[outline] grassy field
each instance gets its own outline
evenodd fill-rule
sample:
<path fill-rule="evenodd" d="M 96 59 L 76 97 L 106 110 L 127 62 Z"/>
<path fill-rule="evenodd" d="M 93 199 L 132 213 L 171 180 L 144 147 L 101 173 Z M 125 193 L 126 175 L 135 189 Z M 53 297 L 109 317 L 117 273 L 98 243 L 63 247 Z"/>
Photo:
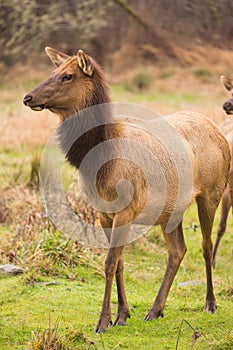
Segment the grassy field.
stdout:
<path fill-rule="evenodd" d="M 175 349 L 179 329 L 184 319 L 194 328 L 183 322 L 179 339 L 179 349 L 191 349 L 193 329 L 200 331 L 201 337 L 196 340 L 195 349 L 233 349 L 232 288 L 232 224 L 229 225 L 219 252 L 217 264 L 214 274 L 215 291 L 218 305 L 218 309 L 215 315 L 207 314 L 204 309 L 205 295 L 205 286 L 204 265 L 202 257 L 200 240 L 201 236 L 199 228 L 195 233 L 189 224 L 197 224 L 196 209 L 193 205 L 187 212 L 184 226 L 188 250 L 169 295 L 165 310 L 164 317 L 152 322 L 143 322 L 143 316 L 150 307 L 160 284 L 165 267 L 166 259 L 166 248 L 157 229 L 147 237 L 126 248 L 125 258 L 126 264 L 126 280 L 127 292 L 131 313 L 131 318 L 128 322 L 126 327 L 118 327 L 110 328 L 106 334 L 100 335 L 94 334 L 93 330 L 100 311 L 104 285 L 103 266 L 104 252 L 83 252 L 68 250 L 70 257 L 72 253 L 73 267 L 69 264 L 64 255 L 59 252 L 65 240 L 53 231 L 38 233 L 37 242 L 39 238 L 44 241 L 40 248 L 46 261 L 27 261 L 27 252 L 18 253 L 21 266 L 25 267 L 25 275 L 18 277 L 1 277 L 0 281 L 1 297 L 0 343 L 2 349 L 31 349 L 29 341 L 34 339 L 34 347 L 40 334 L 58 324 L 58 328 L 55 332 L 61 343 L 64 341 L 68 349 L 113 349 L 117 348 L 134 349 Z M 114 289 L 112 304 L 113 318 L 117 310 L 117 297 Z M 2 227 L 1 236 L 9 236 L 9 227 Z M 53 285 L 45 282 L 55 282 L 59 283 Z M 185 285 L 181 283 L 191 281 Z M 36 349 L 42 349 L 39 345 Z"/>
<path fill-rule="evenodd" d="M 233 278 L 232 271 L 233 225 L 230 217 L 226 233 L 221 244 L 214 273 L 214 285 L 218 308 L 215 316 L 205 313 L 205 271 L 201 248 L 201 235 L 199 227 L 193 229 L 194 225 L 199 225 L 194 203 L 188 210 L 185 216 L 184 229 L 188 250 L 169 294 L 163 318 L 150 322 L 143 322 L 144 315 L 150 309 L 161 282 L 166 265 L 167 251 L 158 227 L 143 238 L 125 248 L 125 271 L 126 287 L 131 315 L 126 326 L 109 328 L 108 332 L 102 335 L 95 335 L 94 330 L 101 307 L 104 288 L 104 258 L 107 251 L 84 248 L 62 236 L 44 216 L 45 211 L 40 200 L 36 171 L 39 165 L 39 157 L 52 131 L 57 125 L 56 118 L 47 111 L 39 113 L 28 110 L 22 104 L 22 98 L 32 87 L 46 77 L 49 68 L 40 65 L 38 72 L 22 67 L 14 68 L 7 73 L 7 79 L 3 80 L 0 86 L 1 121 L 0 171 L 0 263 L 14 262 L 24 268 L 24 275 L 10 277 L 0 276 L 0 350 L 17 349 L 107 349 L 143 349 L 170 350 L 205 349 L 222 350 L 233 349 Z M 170 67 L 151 71 L 149 67 L 143 77 L 140 67 L 125 79 L 110 77 L 113 101 L 138 103 L 164 114 L 186 108 L 197 110 L 206 114 L 219 124 L 225 117 L 221 107 L 227 97 L 220 85 L 217 73 L 207 67 L 179 68 Z M 112 302 L 113 320 L 117 310 L 117 295 L 114 287 Z M 220 214 L 218 209 L 214 225 L 213 238 L 215 239 Z M 73 176 L 73 171 L 67 168 L 67 174 Z M 70 180 L 65 186 L 69 189 Z"/>

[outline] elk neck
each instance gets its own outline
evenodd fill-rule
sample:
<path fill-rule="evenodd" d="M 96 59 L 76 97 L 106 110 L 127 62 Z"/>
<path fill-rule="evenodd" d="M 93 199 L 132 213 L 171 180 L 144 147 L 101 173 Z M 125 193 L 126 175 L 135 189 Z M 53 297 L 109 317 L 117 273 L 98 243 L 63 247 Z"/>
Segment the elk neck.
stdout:
<path fill-rule="evenodd" d="M 76 114 L 69 117 L 58 127 L 58 137 L 61 148 L 66 155 L 66 160 L 73 166 L 79 169 L 81 162 L 90 150 L 107 140 L 119 138 L 123 127 L 113 119 L 112 110 L 110 102 L 109 89 L 105 81 L 102 71 L 97 69 L 93 78 L 93 84 L 92 93 L 87 94 L 83 100 L 78 102 L 78 111 Z M 105 150 L 107 153 L 107 144 Z"/>

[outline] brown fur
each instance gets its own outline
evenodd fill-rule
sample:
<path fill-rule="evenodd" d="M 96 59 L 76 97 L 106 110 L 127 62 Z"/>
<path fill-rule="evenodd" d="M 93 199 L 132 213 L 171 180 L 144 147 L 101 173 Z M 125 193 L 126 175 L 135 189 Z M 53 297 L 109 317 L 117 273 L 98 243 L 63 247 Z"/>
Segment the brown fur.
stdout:
<path fill-rule="evenodd" d="M 216 306 L 212 282 L 212 248 L 211 233 L 215 213 L 226 184 L 230 161 L 230 153 L 228 144 L 224 136 L 214 124 L 207 118 L 199 113 L 184 111 L 163 118 L 176 130 L 187 149 L 193 170 L 193 184 L 190 202 L 196 198 L 203 239 L 202 244 L 206 268 L 207 283 L 206 308 L 208 312 L 215 312 Z M 154 224 L 160 224 L 168 247 L 168 263 L 162 284 L 154 303 L 144 320 L 152 320 L 162 315 L 167 296 L 180 264 L 186 251 L 182 228 L 182 217 L 178 226 L 171 233 L 166 232 L 166 226 L 173 211 L 179 185 L 179 180 L 175 163 L 168 151 L 150 132 L 132 124 L 114 121 L 111 115 L 111 110 L 107 110 L 100 116 L 107 125 L 97 127 L 79 138 L 68 152 L 67 157 L 70 163 L 79 168 L 83 158 L 92 147 L 106 140 L 119 139 L 134 141 L 148 149 L 157 157 L 165 175 L 167 190 L 166 199 L 162 213 Z M 129 179 L 134 187 L 134 195 L 129 205 L 118 213 L 100 213 L 101 224 L 110 242 L 110 247 L 105 264 L 106 281 L 104 299 L 101 314 L 96 327 L 96 332 L 106 331 L 111 320 L 110 302 L 113 279 L 115 274 L 118 294 L 118 313 L 114 325 L 124 325 L 129 314 L 129 310 L 125 292 L 123 273 L 124 264 L 123 259 L 123 244 L 120 237 L 127 235 L 130 222 L 137 220 L 147 198 L 147 179 L 139 168 L 133 163 L 120 157 L 106 163 L 100 170 L 97 177 L 97 189 L 101 196 L 108 201 L 116 199 L 116 186 L 119 180 L 123 178 Z M 24 99 L 24 103 L 33 109 L 38 110 L 47 108 L 59 115 L 62 122 L 74 113 L 92 105 L 109 102 L 108 89 L 101 69 L 93 59 L 79 51 L 77 55 L 71 58 L 52 49 L 47 49 L 48 54 L 54 63 L 58 66 L 49 79 L 37 87 Z M 88 172 L 80 168 L 81 179 L 88 192 Z M 60 137 L 62 148 L 66 149 L 66 134 L 61 126 Z M 63 81 L 65 74 L 73 74 L 72 81 Z M 151 223 L 149 214 L 144 221 Z M 123 146 L 119 142 L 119 149 Z M 183 213 L 186 208 L 181 208 Z"/>

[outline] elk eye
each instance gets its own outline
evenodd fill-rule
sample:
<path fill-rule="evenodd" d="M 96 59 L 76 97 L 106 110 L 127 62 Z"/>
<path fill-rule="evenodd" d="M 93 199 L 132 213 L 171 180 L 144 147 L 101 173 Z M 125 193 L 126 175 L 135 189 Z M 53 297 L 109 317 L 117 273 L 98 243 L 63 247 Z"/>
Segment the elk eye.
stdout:
<path fill-rule="evenodd" d="M 70 74 L 68 74 L 63 77 L 63 81 L 70 81 L 71 80 L 73 76 Z"/>

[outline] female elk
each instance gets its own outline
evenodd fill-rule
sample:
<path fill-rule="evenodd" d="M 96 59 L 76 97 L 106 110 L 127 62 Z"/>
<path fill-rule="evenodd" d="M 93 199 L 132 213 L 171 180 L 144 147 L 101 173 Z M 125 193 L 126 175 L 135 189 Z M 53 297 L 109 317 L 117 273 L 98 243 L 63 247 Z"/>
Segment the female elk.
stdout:
<path fill-rule="evenodd" d="M 233 208 L 233 158 L 232 160 L 233 154 L 233 118 L 229 117 L 220 125 L 220 129 L 224 134 L 228 141 L 230 147 L 231 153 L 231 163 L 228 182 L 223 194 L 221 208 L 221 214 L 220 223 L 217 232 L 217 236 L 213 252 L 213 266 L 215 266 L 216 260 L 216 256 L 217 252 L 221 239 L 225 233 L 226 229 L 227 218 L 231 207 Z M 228 78 L 224 76 L 221 76 L 221 81 L 224 87 L 233 94 L 233 82 Z M 233 97 L 232 97 L 223 104 L 223 108 L 227 114 L 229 115 L 233 114 Z"/>
<path fill-rule="evenodd" d="M 206 302 L 206 311 L 212 313 L 216 312 L 216 304 L 212 282 L 212 249 L 211 232 L 216 209 L 219 203 L 227 181 L 230 159 L 230 153 L 228 144 L 224 136 L 214 124 L 206 117 L 198 113 L 185 111 L 164 117 L 165 122 L 172 127 L 181 140 L 186 153 L 186 158 L 181 159 L 184 166 L 190 161 L 192 172 L 189 204 L 196 198 L 203 240 L 202 245 L 206 268 L 207 287 Z M 175 212 L 177 223 L 171 231 L 167 229 L 170 218 L 174 215 L 174 205 L 180 183 L 177 174 L 176 166 L 168 151 L 153 134 L 143 128 L 133 124 L 115 121 L 111 113 L 111 108 L 107 108 L 102 116 L 96 116 L 103 119 L 102 125 L 83 134 L 72 146 L 67 152 L 67 160 L 79 169 L 82 182 L 87 189 L 91 183 L 89 175 L 82 167 L 82 162 L 90 150 L 100 144 L 112 140 L 125 140 L 141 146 L 150 151 L 151 157 L 157 160 L 164 175 L 167 190 L 163 207 L 158 218 L 152 223 L 160 225 L 168 247 L 168 261 L 164 278 L 157 296 L 151 309 L 145 317 L 145 320 L 151 320 L 163 315 L 163 311 L 168 293 L 186 251 L 182 227 L 182 218 L 187 206 L 180 206 L 179 211 Z M 117 198 L 117 185 L 121 179 L 125 179 L 133 185 L 134 192 L 130 203 L 120 211 L 112 212 L 108 210 L 100 212 L 101 226 L 108 236 L 110 248 L 105 263 L 105 273 L 106 277 L 104 299 L 101 313 L 95 332 L 105 332 L 111 322 L 110 302 L 113 279 L 115 274 L 118 294 L 118 312 L 114 325 L 124 325 L 129 315 L 129 309 L 126 297 L 123 275 L 124 264 L 123 259 L 124 237 L 127 237 L 131 223 L 137 220 L 147 199 L 148 184 L 143 171 L 137 167 L 135 163 L 119 156 L 105 163 L 98 172 L 96 182 L 98 192 L 105 201 L 110 203 Z M 46 53 L 57 67 L 49 78 L 24 97 L 24 104 L 35 110 L 41 110 L 45 108 L 59 115 L 62 123 L 70 116 L 88 107 L 110 102 L 109 93 L 102 70 L 94 60 L 80 50 L 75 56 L 71 57 L 50 48 L 46 48 Z M 161 192 L 155 191 L 153 206 L 150 211 L 156 211 L 160 201 Z M 83 127 L 82 123 L 86 123 L 85 119 L 78 116 L 79 128 Z M 155 163 L 147 163 L 147 170 L 156 169 Z M 61 128 L 60 136 L 63 141 L 67 136 Z M 151 174 L 152 182 L 156 187 L 156 175 Z M 121 154 L 116 145 L 115 152 Z M 187 179 L 181 178 L 181 185 Z M 100 155 L 96 154 L 96 162 Z M 172 143 L 173 139 L 167 140 Z"/>

